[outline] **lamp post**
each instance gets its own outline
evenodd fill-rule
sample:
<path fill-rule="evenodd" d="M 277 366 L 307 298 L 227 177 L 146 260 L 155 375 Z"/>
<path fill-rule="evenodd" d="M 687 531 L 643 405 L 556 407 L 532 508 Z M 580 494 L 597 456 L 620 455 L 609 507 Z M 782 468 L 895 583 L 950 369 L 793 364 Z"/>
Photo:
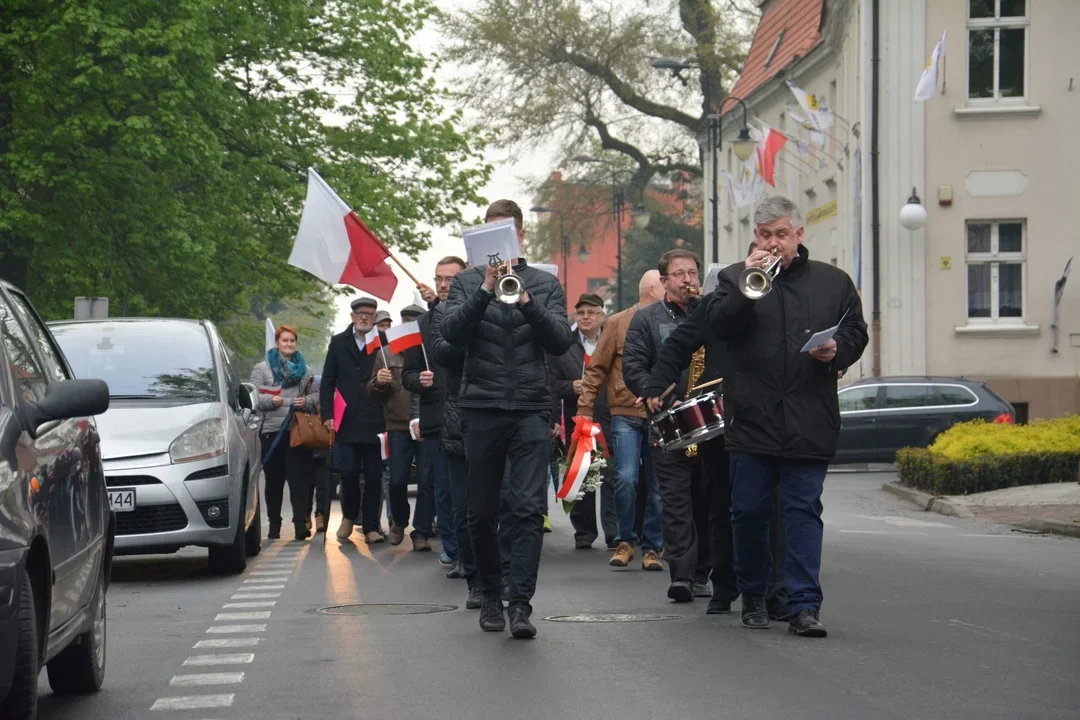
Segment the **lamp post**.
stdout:
<path fill-rule="evenodd" d="M 707 146 L 710 157 L 710 174 L 708 179 L 711 185 L 710 193 L 712 206 L 711 213 L 712 224 L 711 233 L 712 261 L 717 263 L 719 251 L 719 220 L 718 159 L 722 144 L 722 125 L 718 107 L 715 113 L 708 84 L 705 90 Z M 746 106 L 742 99 L 729 95 L 726 99 L 737 101 L 743 108 L 743 125 L 733 146 L 736 156 L 745 163 L 753 154 L 756 144 L 750 137 L 747 119 L 748 114 Z M 687 87 L 688 82 L 681 72 L 690 69 L 700 69 L 700 63 L 676 60 L 669 58 L 655 58 L 650 61 L 653 68 L 659 70 L 668 70 Z"/>
<path fill-rule="evenodd" d="M 568 237 L 565 233 L 563 214 L 560 211 L 543 205 L 534 205 L 529 211 L 538 214 L 549 213 L 553 213 L 558 216 L 559 222 L 559 237 L 561 246 L 563 267 L 564 267 L 564 281 L 568 295 L 569 293 L 569 263 L 568 259 L 570 242 Z"/>
<path fill-rule="evenodd" d="M 616 270 L 617 274 L 616 301 L 618 310 L 623 310 L 622 245 L 622 224 L 624 211 L 625 197 L 617 182 L 617 168 L 611 163 L 589 155 L 578 155 L 570 159 L 574 163 L 598 163 L 607 165 L 611 172 L 612 178 L 613 212 L 617 235 L 616 240 L 617 266 Z M 650 216 L 643 204 L 639 204 L 631 214 L 632 223 L 636 229 L 644 229 L 649 224 Z"/>

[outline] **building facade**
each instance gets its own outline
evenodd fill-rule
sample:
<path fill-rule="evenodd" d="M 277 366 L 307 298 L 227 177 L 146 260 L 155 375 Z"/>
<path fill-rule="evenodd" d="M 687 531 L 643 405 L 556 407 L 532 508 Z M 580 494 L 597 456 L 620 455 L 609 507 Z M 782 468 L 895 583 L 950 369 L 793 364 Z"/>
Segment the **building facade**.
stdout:
<path fill-rule="evenodd" d="M 1071 255 L 1080 253 L 1074 230 L 1054 227 L 1080 183 L 1069 170 L 1080 157 L 1067 129 L 1080 104 L 1080 89 L 1071 78 L 1080 57 L 1070 29 L 1080 28 L 1080 3 L 1051 0 L 766 0 L 758 33 L 733 95 L 744 100 L 751 114 L 790 136 L 778 158 L 776 184 L 764 194 L 785 194 L 800 204 L 806 212 L 805 242 L 813 257 L 835 264 L 851 274 L 861 292 L 867 322 L 873 322 L 871 345 L 848 377 L 907 375 L 961 376 L 982 379 L 1017 407 L 1019 417 L 1046 418 L 1080 410 L 1080 288 L 1066 284 L 1060 299 L 1056 348 L 1054 341 L 1054 287 Z M 752 237 L 752 207 L 736 210 L 729 192 L 721 196 L 720 263 L 741 260 Z M 787 80 L 818 97 L 836 116 L 820 148 L 794 119 L 800 112 Z M 939 66 L 936 96 L 920 103 L 913 96 L 929 55 L 946 32 L 945 61 Z M 737 167 L 729 149 L 742 123 L 742 109 L 733 101 L 724 105 L 722 166 Z M 899 224 L 900 211 L 914 189 L 928 213 L 925 228 L 909 232 Z"/>

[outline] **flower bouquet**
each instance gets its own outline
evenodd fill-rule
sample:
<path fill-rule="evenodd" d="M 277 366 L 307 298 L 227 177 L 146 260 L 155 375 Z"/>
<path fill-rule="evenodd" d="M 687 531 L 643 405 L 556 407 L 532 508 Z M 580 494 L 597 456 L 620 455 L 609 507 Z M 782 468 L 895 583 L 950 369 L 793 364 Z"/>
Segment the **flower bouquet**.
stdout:
<path fill-rule="evenodd" d="M 607 466 L 607 457 L 602 450 L 593 454 L 589 468 L 574 497 L 568 497 L 562 500 L 563 509 L 568 515 L 577 503 L 584 499 L 587 493 L 596 493 L 602 484 L 602 472 Z M 557 462 L 556 468 L 559 474 L 559 478 L 565 480 L 571 466 L 570 457 L 565 456 Z"/>
<path fill-rule="evenodd" d="M 606 442 L 598 424 L 581 417 L 575 417 L 575 428 L 571 441 L 571 453 L 558 461 L 556 466 L 561 480 L 561 484 L 556 494 L 563 506 L 565 512 L 569 513 L 577 503 L 585 497 L 586 493 L 596 492 L 602 483 L 602 472 L 607 466 L 607 447 Z"/>

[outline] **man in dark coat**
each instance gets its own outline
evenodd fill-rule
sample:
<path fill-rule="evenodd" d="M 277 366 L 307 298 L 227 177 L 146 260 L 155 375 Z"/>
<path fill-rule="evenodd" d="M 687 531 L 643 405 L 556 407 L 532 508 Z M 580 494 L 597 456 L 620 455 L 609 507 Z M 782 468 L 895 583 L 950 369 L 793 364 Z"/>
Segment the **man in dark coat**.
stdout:
<path fill-rule="evenodd" d="M 494 297 L 499 268 L 473 267 L 455 276 L 440 329 L 447 341 L 466 350 L 460 395 L 467 454 L 469 528 L 476 556 L 480 588 L 484 597 L 479 624 L 486 631 L 502 631 L 507 626 L 501 599 L 500 554 L 497 534 L 500 512 L 500 496 L 508 457 L 513 471 L 507 496 L 513 538 L 510 577 L 510 628 L 514 638 L 534 638 L 536 629 L 529 620 L 542 546 L 544 509 L 549 464 L 552 398 L 545 355 L 560 355 L 568 350 L 572 341 L 563 289 L 552 274 L 528 266 L 522 258 L 510 262 L 524 289 L 517 304 L 505 304 Z M 514 218 L 520 242 L 524 238 L 523 215 L 517 204 L 503 199 L 490 206 L 484 222 Z"/>
<path fill-rule="evenodd" d="M 822 546 L 821 496 L 828 465 L 834 455 L 840 426 L 837 392 L 837 373 L 858 361 L 869 339 L 859 296 L 849 275 L 829 264 L 810 260 L 803 244 L 802 214 L 791 200 L 776 195 L 763 201 L 754 212 L 756 248 L 743 264 L 730 266 L 720 273 L 719 286 L 708 302 L 709 319 L 718 338 L 728 343 L 730 366 L 724 376 L 725 438 L 731 461 L 732 503 L 736 576 L 743 599 L 743 625 L 753 628 L 767 628 L 769 620 L 764 597 L 769 580 L 768 531 L 774 485 L 778 488 L 784 512 L 786 535 L 785 580 L 788 592 L 789 632 L 802 636 L 825 637 L 826 631 L 819 618 L 822 597 L 819 575 Z M 756 301 L 748 298 L 739 290 L 739 277 L 744 268 L 760 267 L 778 255 L 781 265 L 770 292 Z M 812 334 L 836 327 L 833 337 L 815 347 L 807 347 Z"/>
<path fill-rule="evenodd" d="M 343 332 L 331 338 L 323 371 L 320 390 L 321 415 L 327 428 L 334 431 L 334 466 L 340 469 L 343 520 L 336 534 L 343 541 L 350 536 L 357 520 L 361 520 L 362 530 L 368 543 L 382 542 L 384 538 L 380 524 L 383 464 L 379 436 L 385 429 L 383 408 L 369 396 L 366 386 L 372 374 L 374 357 L 365 351 L 365 336 L 374 326 L 377 304 L 372 298 L 358 298 L 351 304 L 353 324 Z M 340 393 L 346 404 L 346 410 L 339 429 L 334 427 L 334 390 Z M 360 479 L 362 473 L 364 478 L 362 499 Z"/>

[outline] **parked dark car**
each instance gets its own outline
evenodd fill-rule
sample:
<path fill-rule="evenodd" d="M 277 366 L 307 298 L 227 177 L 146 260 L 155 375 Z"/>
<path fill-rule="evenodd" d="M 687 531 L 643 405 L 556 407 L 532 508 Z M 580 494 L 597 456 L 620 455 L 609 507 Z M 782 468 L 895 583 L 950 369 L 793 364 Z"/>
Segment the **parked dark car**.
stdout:
<path fill-rule="evenodd" d="M 980 418 L 989 422 L 1014 423 L 1015 409 L 983 383 L 959 378 L 937 377 L 886 377 L 861 380 L 838 390 L 841 428 L 835 462 L 894 462 L 897 450 L 904 447 L 929 447 L 940 433 L 956 424 Z"/>
<path fill-rule="evenodd" d="M 96 421 L 91 417 L 105 412 L 109 404 L 108 386 L 100 380 L 75 380 L 65 358 L 48 329 L 24 295 L 9 284 L 0 282 L 0 719 L 13 720 L 35 717 L 40 669 L 45 663 L 51 688 L 58 694 L 94 692 L 102 686 L 106 662 L 106 592 L 110 573 L 115 524 L 108 500 Z"/>

